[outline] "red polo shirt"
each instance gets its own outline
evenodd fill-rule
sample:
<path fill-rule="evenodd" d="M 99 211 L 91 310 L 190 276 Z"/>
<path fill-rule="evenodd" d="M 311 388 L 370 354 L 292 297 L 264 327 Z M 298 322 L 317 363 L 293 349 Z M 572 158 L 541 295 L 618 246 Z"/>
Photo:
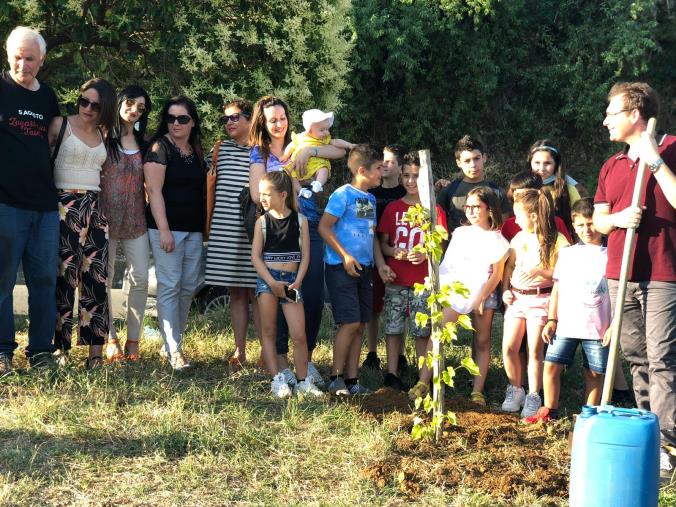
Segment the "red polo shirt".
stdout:
<path fill-rule="evenodd" d="M 636 240 L 630 265 L 629 281 L 676 281 L 676 211 L 668 201 L 654 176 L 646 169 L 647 173 L 643 187 L 641 202 L 645 208 L 636 235 Z M 595 204 L 609 203 L 611 213 L 620 211 L 630 206 L 639 162 L 630 160 L 625 150 L 609 158 L 600 171 L 597 190 L 594 200 Z M 608 259 L 606 274 L 608 278 L 619 279 L 622 254 L 626 235 L 626 229 L 615 229 L 608 235 Z M 672 171 L 676 170 L 676 136 L 667 135 L 658 138 L 659 151 L 665 163 Z"/>

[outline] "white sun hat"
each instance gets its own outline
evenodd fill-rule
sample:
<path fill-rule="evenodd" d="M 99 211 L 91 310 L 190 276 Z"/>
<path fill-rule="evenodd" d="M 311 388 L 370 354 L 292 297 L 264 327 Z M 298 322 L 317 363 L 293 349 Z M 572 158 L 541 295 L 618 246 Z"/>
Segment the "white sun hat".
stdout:
<path fill-rule="evenodd" d="M 324 112 L 318 109 L 311 109 L 306 111 L 302 115 L 303 126 L 306 132 L 309 130 L 312 124 L 321 122 L 328 119 L 330 128 L 333 124 L 334 120 L 334 112 Z"/>

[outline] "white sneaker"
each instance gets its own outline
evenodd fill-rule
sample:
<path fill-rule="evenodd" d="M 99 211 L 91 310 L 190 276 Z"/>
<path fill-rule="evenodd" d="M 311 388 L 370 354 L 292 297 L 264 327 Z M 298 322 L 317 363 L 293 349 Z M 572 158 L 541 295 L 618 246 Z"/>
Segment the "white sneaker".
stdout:
<path fill-rule="evenodd" d="M 284 377 L 284 376 L 281 372 L 273 377 L 271 384 L 271 391 L 273 395 L 278 398 L 286 398 L 291 396 L 292 392 Z"/>
<path fill-rule="evenodd" d="M 319 372 L 314 364 L 310 361 L 307 366 L 307 374 L 308 378 L 311 378 L 313 383 L 317 388 L 321 389 L 325 389 L 325 382 L 323 378 Z"/>
<path fill-rule="evenodd" d="M 302 396 L 308 394 L 319 397 L 325 394 L 313 384 L 312 378 L 308 376 L 306 379 L 296 384 L 295 388 L 293 390 L 294 394 L 298 396 Z"/>
<path fill-rule="evenodd" d="M 662 447 L 660 449 L 660 471 L 669 473 L 673 471 L 673 466 L 671 462 L 671 458 L 669 453 Z"/>
<path fill-rule="evenodd" d="M 521 413 L 521 419 L 529 417 L 534 416 L 542 405 L 542 400 L 538 393 L 529 393 L 525 398 L 523 409 Z"/>
<path fill-rule="evenodd" d="M 338 396 L 346 396 L 350 394 L 350 392 L 347 388 L 344 381 L 343 377 L 338 377 L 331 381 L 328 388 L 330 394 Z"/>
<path fill-rule="evenodd" d="M 525 392 L 523 388 L 514 386 L 509 384 L 506 389 L 505 399 L 502 403 L 501 410 L 507 412 L 518 412 L 524 404 L 525 398 Z"/>
<path fill-rule="evenodd" d="M 311 199 L 313 194 L 311 190 L 306 188 L 302 188 L 299 192 L 298 197 L 299 195 L 299 198 Z"/>
<path fill-rule="evenodd" d="M 297 383 L 297 379 L 294 374 L 290 369 L 291 368 L 287 368 L 281 371 L 282 376 L 283 375 L 286 382 L 292 390 Z"/>
<path fill-rule="evenodd" d="M 373 391 L 363 386 L 357 382 L 356 384 L 352 385 L 349 389 L 349 391 L 350 395 L 357 396 L 364 396 L 368 395 L 373 394 Z"/>

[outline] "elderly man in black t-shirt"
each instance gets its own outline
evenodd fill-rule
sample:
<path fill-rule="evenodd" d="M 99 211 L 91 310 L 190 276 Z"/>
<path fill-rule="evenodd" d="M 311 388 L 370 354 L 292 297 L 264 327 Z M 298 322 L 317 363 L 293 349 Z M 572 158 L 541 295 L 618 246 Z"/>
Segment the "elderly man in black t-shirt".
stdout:
<path fill-rule="evenodd" d="M 13 355 L 16 348 L 12 295 L 19 263 L 21 260 L 28 291 L 29 317 L 28 346 L 26 350 L 30 365 L 34 367 L 52 364 L 53 338 L 56 319 L 55 290 L 58 260 L 59 218 L 49 150 L 48 129 L 53 118 L 59 115 L 58 102 L 52 89 L 37 80 L 37 74 L 44 62 L 46 51 L 45 41 L 37 31 L 24 27 L 17 27 L 8 36 L 6 46 L 10 71 L 0 75 L 0 376 L 11 372 Z"/>

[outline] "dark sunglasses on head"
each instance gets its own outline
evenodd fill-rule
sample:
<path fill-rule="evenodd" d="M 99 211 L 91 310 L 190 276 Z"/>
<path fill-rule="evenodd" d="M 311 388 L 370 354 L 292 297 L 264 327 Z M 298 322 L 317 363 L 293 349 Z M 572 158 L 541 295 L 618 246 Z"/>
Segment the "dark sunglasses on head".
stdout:
<path fill-rule="evenodd" d="M 125 106 L 131 108 L 135 106 L 136 106 L 136 110 L 141 114 L 145 112 L 146 108 L 145 104 L 139 102 L 134 99 L 130 98 L 129 98 L 124 101 Z"/>
<path fill-rule="evenodd" d="M 227 124 L 230 120 L 234 123 L 240 122 L 239 121 L 242 116 L 243 117 L 247 119 L 247 120 L 250 119 L 250 115 L 245 113 L 236 113 L 232 115 L 223 115 L 221 118 L 222 124 Z"/>
<path fill-rule="evenodd" d="M 176 116 L 174 115 L 168 114 L 166 118 L 167 118 L 167 123 L 170 124 L 174 124 L 177 120 L 179 124 L 184 125 L 189 123 L 191 119 L 192 118 L 188 115 L 180 115 Z"/>
<path fill-rule="evenodd" d="M 80 96 L 77 100 L 77 105 L 85 109 L 91 106 L 91 110 L 98 113 L 101 109 L 101 107 L 100 103 L 91 101 L 86 98 L 82 96 Z"/>

